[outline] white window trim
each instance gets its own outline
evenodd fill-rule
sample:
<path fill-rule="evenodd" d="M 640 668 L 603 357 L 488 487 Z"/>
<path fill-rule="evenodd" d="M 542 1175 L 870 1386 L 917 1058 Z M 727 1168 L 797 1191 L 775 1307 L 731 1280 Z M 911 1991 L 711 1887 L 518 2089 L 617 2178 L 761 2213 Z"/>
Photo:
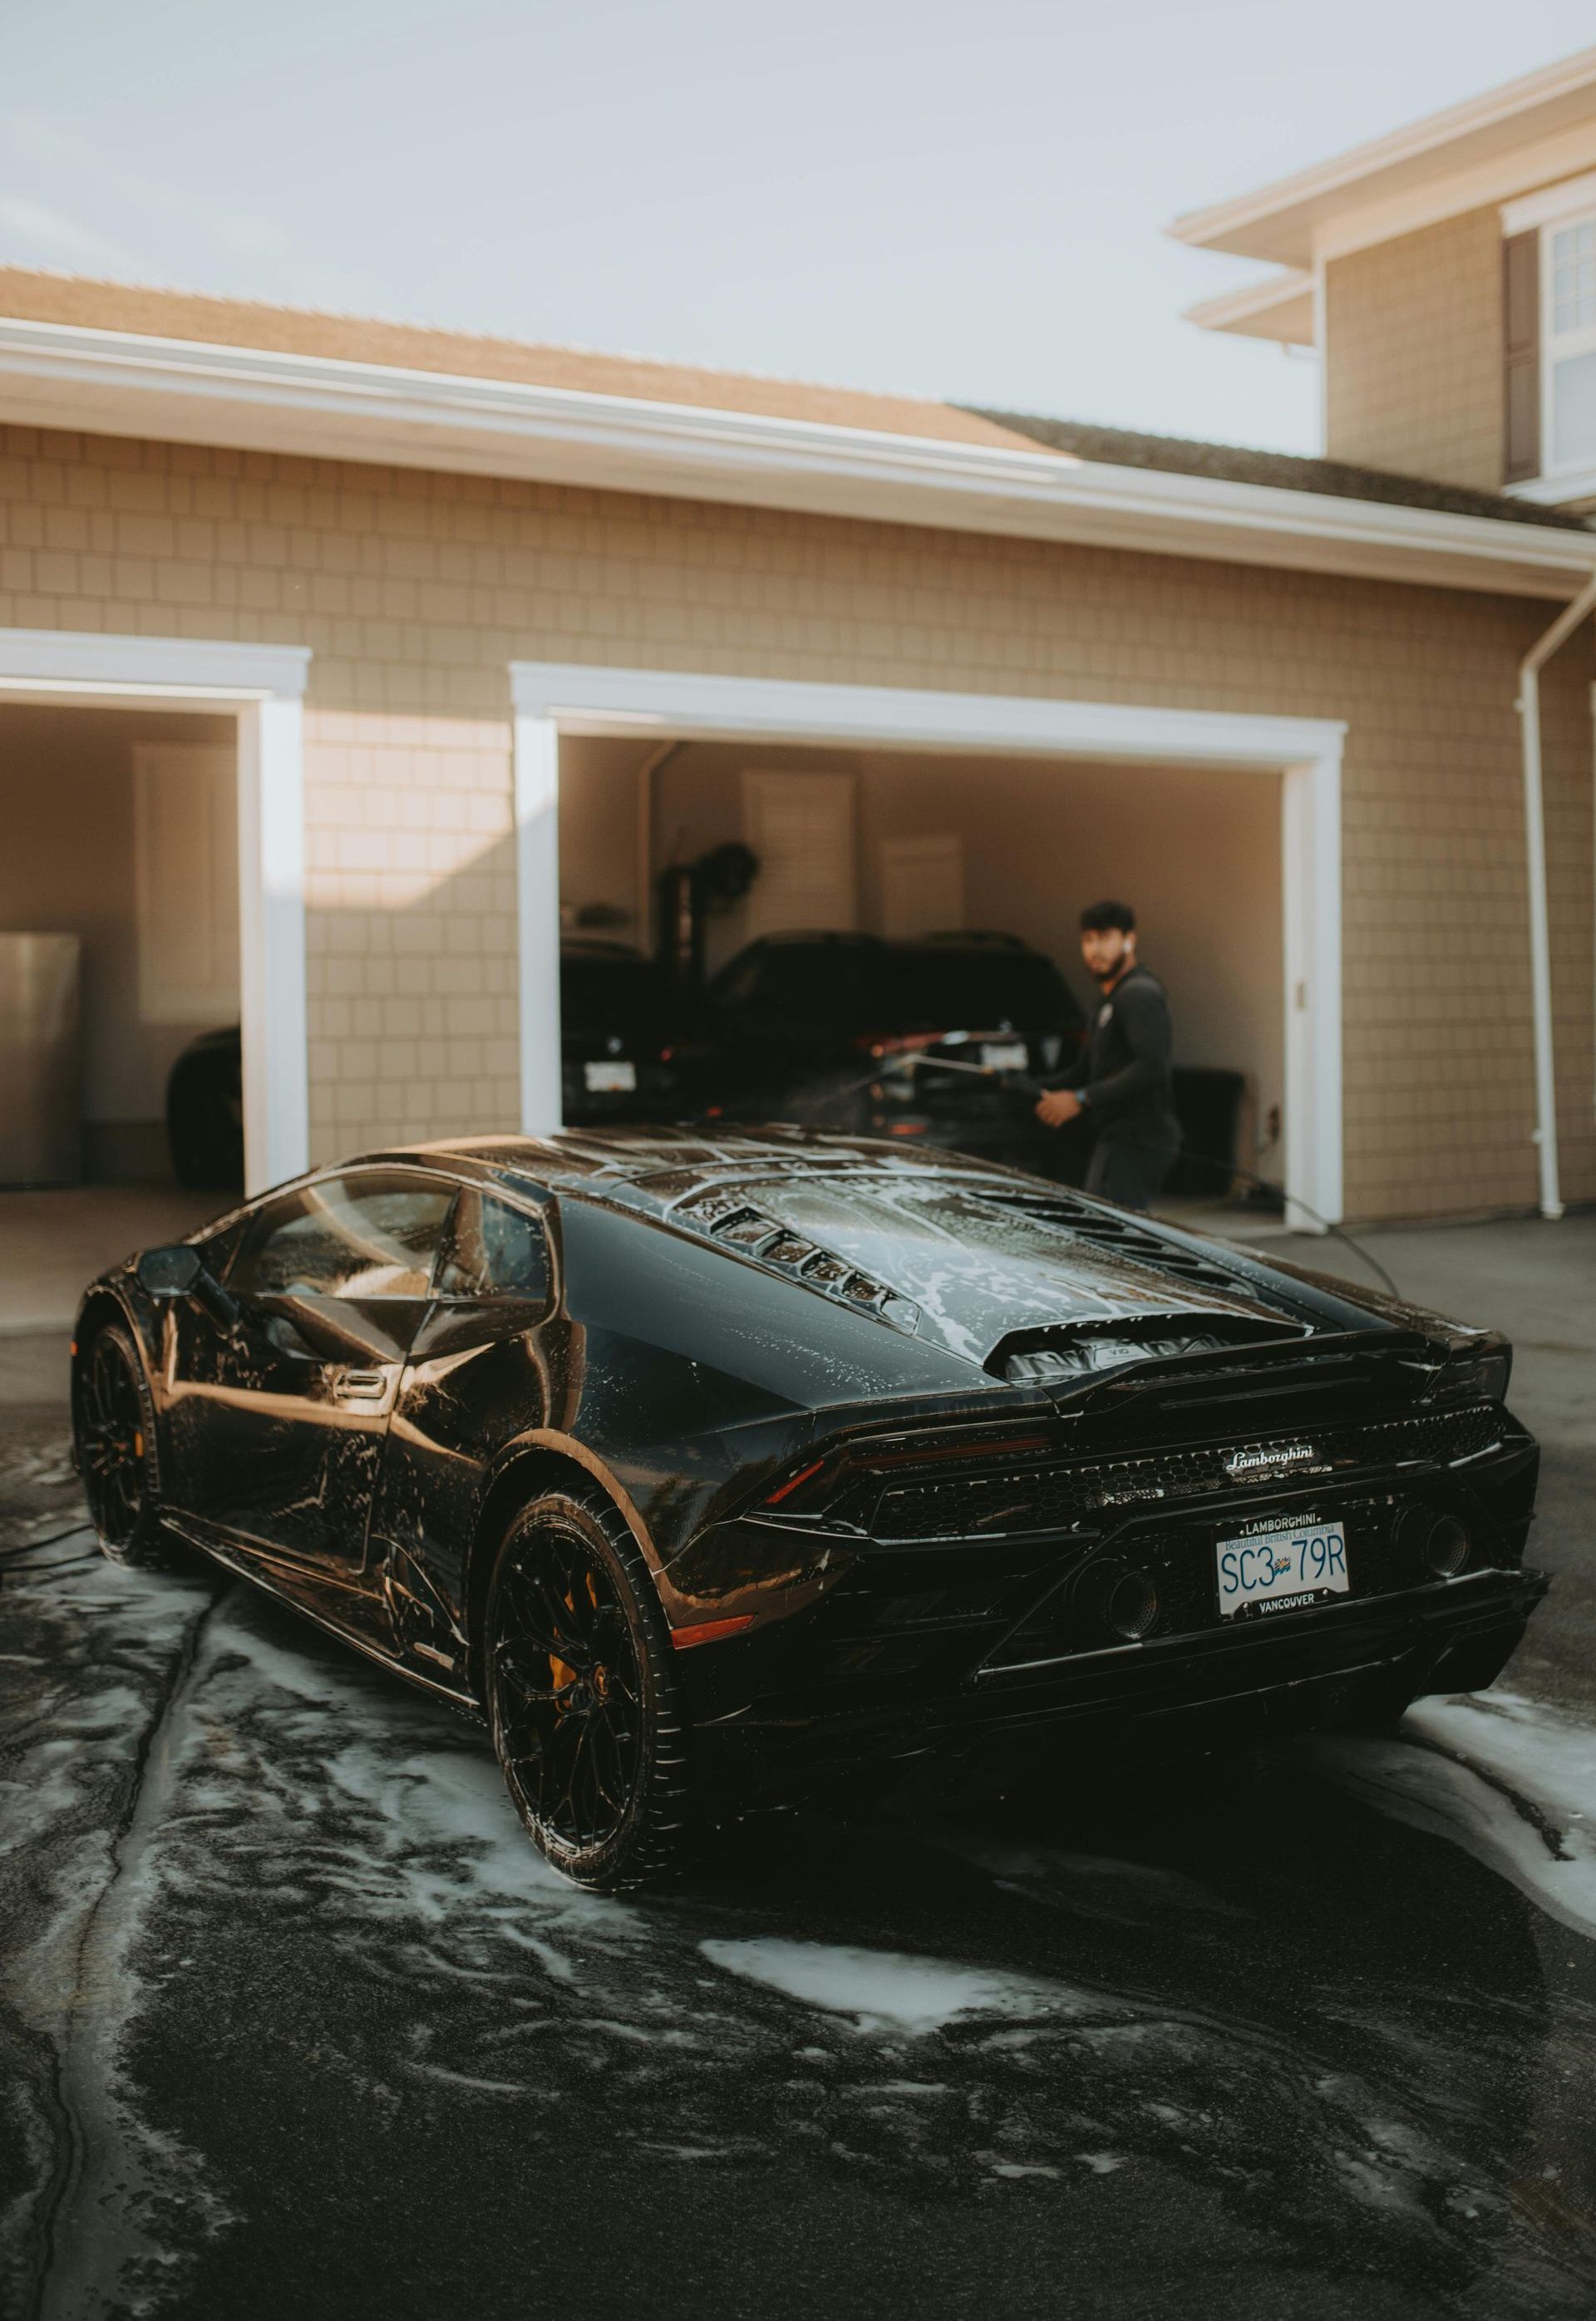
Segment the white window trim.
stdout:
<path fill-rule="evenodd" d="M 521 944 L 519 966 L 523 1131 L 545 1135 L 560 1125 L 559 929 L 557 826 L 560 745 L 562 734 L 708 739 L 1157 761 L 1281 776 L 1286 1122 L 1284 1179 L 1295 1222 L 1316 1231 L 1343 1216 L 1341 756 L 1346 727 L 1341 721 L 754 678 L 570 664 L 512 662 Z"/>
<path fill-rule="evenodd" d="M 1555 233 L 1582 223 L 1596 224 L 1596 201 L 1591 201 L 1545 223 L 1539 230 L 1538 263 L 1539 381 L 1541 445 L 1541 475 L 1536 481 L 1557 487 L 1560 497 L 1568 496 L 1596 470 L 1596 464 L 1588 460 L 1560 463 L 1556 460 L 1554 423 L 1555 404 L 1555 335 L 1554 329 L 1554 269 L 1552 247 Z M 1572 343 L 1564 349 L 1564 355 L 1596 354 L 1596 323 L 1564 335 Z"/>
<path fill-rule="evenodd" d="M 84 705 L 232 713 L 237 724 L 241 974 L 246 1188 L 251 1193 L 304 1171 L 309 1164 L 308 1065 L 304 888 L 303 699 L 311 656 L 309 648 L 47 630 L 0 629 L 0 697 Z"/>

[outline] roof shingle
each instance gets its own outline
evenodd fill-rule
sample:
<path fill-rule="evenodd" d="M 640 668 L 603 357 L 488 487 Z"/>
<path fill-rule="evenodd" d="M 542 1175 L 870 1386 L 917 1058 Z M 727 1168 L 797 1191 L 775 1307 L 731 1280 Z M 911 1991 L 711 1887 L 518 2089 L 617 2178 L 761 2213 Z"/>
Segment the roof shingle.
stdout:
<path fill-rule="evenodd" d="M 1591 529 L 1582 516 L 1479 490 L 1375 470 L 1332 460 L 1274 452 L 984 408 L 978 414 L 1010 432 L 1090 462 L 1136 468 L 1461 514 L 1582 530 Z"/>

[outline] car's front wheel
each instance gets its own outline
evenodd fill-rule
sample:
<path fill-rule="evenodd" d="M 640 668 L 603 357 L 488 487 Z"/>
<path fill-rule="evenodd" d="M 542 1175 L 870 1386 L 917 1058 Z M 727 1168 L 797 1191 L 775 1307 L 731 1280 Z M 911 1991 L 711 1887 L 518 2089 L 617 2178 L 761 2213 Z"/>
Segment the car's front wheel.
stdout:
<path fill-rule="evenodd" d="M 99 1328 L 77 1361 L 73 1380 L 73 1413 L 76 1458 L 90 1515 L 103 1552 L 113 1561 L 130 1566 L 164 1568 L 178 1559 L 160 1523 L 153 1409 L 142 1365 L 130 1334 L 113 1323 Z"/>
<path fill-rule="evenodd" d="M 687 1837 L 687 1778 L 669 1634 L 647 1567 L 622 1517 L 597 1488 L 579 1484 L 546 1493 L 520 1512 L 501 1543 L 489 1583 L 484 1633 L 485 1688 L 494 1743 L 510 1795 L 535 1843 L 555 1868 L 580 1887 L 614 1891 L 658 1880 L 679 1863 Z"/>

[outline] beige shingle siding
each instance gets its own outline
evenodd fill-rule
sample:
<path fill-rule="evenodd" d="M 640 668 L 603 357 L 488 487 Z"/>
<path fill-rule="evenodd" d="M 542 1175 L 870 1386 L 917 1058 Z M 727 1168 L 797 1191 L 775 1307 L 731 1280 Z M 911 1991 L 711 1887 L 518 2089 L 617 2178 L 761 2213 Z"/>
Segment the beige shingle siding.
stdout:
<path fill-rule="evenodd" d="M 1528 1205 L 1535 1198 L 1528 987 L 1514 672 L 1550 608 L 1535 603 L 1167 558 L 460 477 L 13 430 L 0 435 L 0 623 L 248 639 L 311 646 L 306 763 L 313 1127 L 318 1157 L 393 1138 L 515 1126 L 518 1112 L 508 661 L 526 658 L 1345 718 L 1346 1200 L 1352 1215 L 1420 1215 Z M 1569 1197 L 1593 1197 L 1590 666 L 1586 645 L 1560 656 L 1546 682 L 1547 782 L 1564 1170 Z"/>
<path fill-rule="evenodd" d="M 516 912 L 508 733 L 500 722 L 311 706 L 307 714 L 306 884 L 313 1144 L 321 1157 L 360 1144 L 411 1142 L 434 1133 L 444 1121 L 485 1120 L 498 1127 L 517 1124 Z"/>
<path fill-rule="evenodd" d="M 1503 370 L 1500 223 L 1495 207 L 1470 213 L 1327 263 L 1325 281 L 1326 452 L 1330 458 L 1493 492 L 1503 483 Z"/>

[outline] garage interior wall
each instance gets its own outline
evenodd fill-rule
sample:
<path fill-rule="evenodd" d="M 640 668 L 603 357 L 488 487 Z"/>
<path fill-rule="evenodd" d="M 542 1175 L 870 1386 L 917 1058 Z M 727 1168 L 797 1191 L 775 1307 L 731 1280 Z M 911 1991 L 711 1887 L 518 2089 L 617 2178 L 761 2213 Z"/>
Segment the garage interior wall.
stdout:
<path fill-rule="evenodd" d="M 1075 933 L 1081 908 L 1108 895 L 1132 901 L 1139 914 L 1144 955 L 1172 989 L 1180 1063 L 1240 1069 L 1248 1084 L 1239 1159 L 1267 1148 L 1284 1093 L 1281 779 L 1272 774 L 1176 767 L 686 742 L 656 776 L 652 856 L 655 869 L 743 834 L 742 777 L 746 770 L 854 774 L 859 817 L 860 926 L 883 931 L 883 849 L 897 838 L 949 835 L 961 842 L 967 926 L 1012 933 L 1053 956 L 1082 1001 L 1088 997 Z M 641 767 L 659 742 L 571 738 L 561 742 L 561 850 L 562 914 L 570 926 L 597 906 L 614 923 L 590 931 L 634 942 L 638 903 L 637 796 Z M 711 922 L 708 957 L 712 972 L 748 939 L 745 903 Z"/>
<path fill-rule="evenodd" d="M 0 703 L 0 930 L 74 933 L 81 938 L 82 1093 L 85 1174 L 101 1180 L 163 1179 L 169 1174 L 163 1121 L 166 1081 L 175 1059 L 196 1033 L 237 1020 L 236 957 L 229 987 L 192 1019 L 151 1021 L 141 991 L 136 852 L 134 753 L 139 745 L 204 745 L 218 752 L 216 810 L 233 836 L 226 851 L 236 887 L 235 725 L 229 718 Z"/>

